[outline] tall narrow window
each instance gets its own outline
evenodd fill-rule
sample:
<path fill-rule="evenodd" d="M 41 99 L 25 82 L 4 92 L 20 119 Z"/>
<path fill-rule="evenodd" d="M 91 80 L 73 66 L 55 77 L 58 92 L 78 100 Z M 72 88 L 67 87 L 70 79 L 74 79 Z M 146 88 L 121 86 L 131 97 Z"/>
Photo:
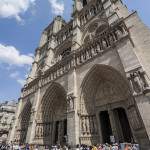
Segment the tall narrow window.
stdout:
<path fill-rule="evenodd" d="M 83 0 L 83 8 L 86 4 L 87 6 L 87 0 Z"/>

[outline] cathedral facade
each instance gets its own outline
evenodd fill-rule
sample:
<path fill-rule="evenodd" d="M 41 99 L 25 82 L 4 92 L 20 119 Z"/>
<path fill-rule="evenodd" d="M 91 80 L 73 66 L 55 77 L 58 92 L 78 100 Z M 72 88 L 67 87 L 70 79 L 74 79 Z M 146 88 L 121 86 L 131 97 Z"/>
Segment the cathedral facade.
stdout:
<path fill-rule="evenodd" d="M 40 43 L 35 52 L 35 57 L 30 74 L 22 91 L 19 101 L 18 111 L 16 115 L 16 121 L 11 136 L 11 140 L 20 143 L 26 143 L 43 145 L 64 144 L 74 145 L 79 144 L 83 144 L 110 143 L 110 137 L 114 136 L 116 141 L 125 142 L 136 142 L 140 144 L 142 150 L 148 150 L 150 147 L 150 30 L 143 23 L 140 19 L 136 11 L 129 12 L 127 8 L 121 0 L 75 0 L 73 8 L 72 19 L 67 23 L 62 17 L 57 16 L 42 33 Z"/>

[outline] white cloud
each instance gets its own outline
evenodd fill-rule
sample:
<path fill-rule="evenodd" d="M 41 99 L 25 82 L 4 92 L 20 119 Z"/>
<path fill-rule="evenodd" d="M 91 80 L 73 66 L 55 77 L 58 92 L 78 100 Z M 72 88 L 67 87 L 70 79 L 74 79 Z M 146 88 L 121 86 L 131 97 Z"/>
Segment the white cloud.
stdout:
<path fill-rule="evenodd" d="M 22 86 L 24 86 L 25 82 L 25 80 L 21 78 L 20 77 L 20 73 L 17 71 L 12 72 L 9 76 L 13 79 L 14 79 Z"/>
<path fill-rule="evenodd" d="M 11 79 L 12 78 L 17 78 L 19 76 L 19 72 L 17 71 L 16 71 L 10 74 Z"/>
<path fill-rule="evenodd" d="M 62 0 L 49 0 L 49 2 L 52 8 L 52 13 L 56 15 L 62 15 L 64 11 L 64 3 L 63 2 L 60 2 L 60 1 L 62 1 Z M 58 2 L 59 1 L 59 2 Z"/>
<path fill-rule="evenodd" d="M 0 18 L 14 18 L 18 21 L 20 21 L 18 22 L 22 21 L 22 19 L 20 15 L 26 12 L 30 7 L 30 6 L 34 5 L 36 0 L 0 0 Z"/>
<path fill-rule="evenodd" d="M 22 86 L 24 86 L 26 81 L 22 79 L 17 79 L 17 82 Z"/>
<path fill-rule="evenodd" d="M 0 44 L 0 63 L 4 63 L 5 64 L 18 66 L 31 65 L 33 61 L 33 56 L 32 58 L 31 54 L 26 55 L 24 54 L 20 54 L 19 50 L 18 50 L 13 46 L 11 46 Z"/>

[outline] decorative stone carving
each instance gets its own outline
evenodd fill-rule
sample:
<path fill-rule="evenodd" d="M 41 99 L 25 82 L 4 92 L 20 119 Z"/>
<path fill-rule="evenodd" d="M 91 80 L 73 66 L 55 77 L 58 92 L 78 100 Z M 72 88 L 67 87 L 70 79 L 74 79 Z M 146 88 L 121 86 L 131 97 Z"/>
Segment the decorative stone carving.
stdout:
<path fill-rule="evenodd" d="M 45 138 L 50 136 L 51 135 L 52 123 L 51 122 L 47 122 L 45 123 L 37 123 L 36 125 L 35 134 L 35 138 L 37 138 L 37 139 L 45 137 Z"/>
<path fill-rule="evenodd" d="M 88 44 L 83 45 L 79 50 L 73 53 L 70 53 L 67 57 L 67 61 L 64 61 L 64 59 L 59 60 L 59 61 L 54 63 L 45 73 L 42 73 L 41 77 L 39 77 L 31 82 L 23 88 L 23 97 L 24 97 L 36 91 L 39 87 L 39 85 L 42 86 L 52 81 L 66 73 L 71 69 L 74 67 L 76 67 L 85 63 L 94 57 L 101 55 L 105 50 L 111 47 L 119 40 L 124 37 L 128 35 L 128 32 L 126 31 L 126 27 L 124 23 L 120 22 L 111 28 L 106 32 L 99 34 L 94 37 L 93 41 L 90 40 Z"/>
<path fill-rule="evenodd" d="M 106 48 L 107 47 L 107 43 L 105 39 L 103 39 L 102 42 L 103 48 Z"/>
<path fill-rule="evenodd" d="M 139 117 L 138 112 L 137 112 L 135 107 L 134 106 L 129 109 L 128 110 L 128 114 L 131 125 L 135 131 L 136 130 L 137 130 L 143 127 L 141 120 Z"/>
<path fill-rule="evenodd" d="M 73 93 L 72 93 L 68 95 L 67 98 L 67 110 L 69 111 L 73 111 L 74 109 L 74 103 L 75 95 L 74 97 Z"/>
<path fill-rule="evenodd" d="M 116 33 L 118 39 L 120 39 L 121 38 L 123 34 L 121 30 L 117 29 L 115 33 Z"/>
<path fill-rule="evenodd" d="M 127 74 L 129 82 L 130 82 L 131 88 L 133 92 L 134 97 L 135 96 L 143 93 L 146 94 L 150 92 L 149 79 L 145 72 L 141 69 L 136 69 L 138 70 L 135 70 Z"/>
<path fill-rule="evenodd" d="M 143 92 L 145 94 L 149 93 L 150 91 L 150 87 L 149 82 L 150 80 L 146 73 L 147 72 L 141 71 L 139 71 L 139 74 L 142 86 Z"/>
<path fill-rule="evenodd" d="M 89 33 L 90 33 L 94 32 L 97 28 L 98 27 L 98 23 L 93 23 L 93 25 L 92 23 L 88 29 Z"/>
<path fill-rule="evenodd" d="M 90 115 L 82 115 L 81 118 L 81 128 L 82 136 L 92 135 L 96 135 L 97 133 L 97 129 L 96 116 L 94 115 L 88 116 Z"/>
<path fill-rule="evenodd" d="M 82 11 L 80 13 L 80 17 L 79 15 L 80 20 L 80 24 L 81 26 L 87 23 L 89 20 L 90 19 L 97 14 L 102 10 L 102 6 L 101 2 L 95 1 L 93 1 L 93 5 L 90 7 L 86 7 L 88 8 L 82 9 Z"/>

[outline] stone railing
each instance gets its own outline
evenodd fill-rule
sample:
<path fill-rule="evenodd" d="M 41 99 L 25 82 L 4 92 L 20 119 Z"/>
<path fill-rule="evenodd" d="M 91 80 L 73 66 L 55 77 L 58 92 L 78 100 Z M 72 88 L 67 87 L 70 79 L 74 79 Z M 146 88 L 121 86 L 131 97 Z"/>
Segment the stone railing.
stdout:
<path fill-rule="evenodd" d="M 79 48 L 79 49 L 74 51 L 68 56 L 64 59 L 58 62 L 51 67 L 46 71 L 41 76 L 36 79 L 32 81 L 27 85 L 23 88 L 23 97 L 24 97 L 36 91 L 39 86 L 41 86 L 40 87 L 45 85 L 52 81 L 53 81 L 62 76 L 66 73 L 70 71 L 72 69 L 80 66 L 91 60 L 96 57 L 103 55 L 104 53 L 108 51 L 118 42 L 124 38 L 128 36 L 128 31 L 124 23 L 122 22 L 120 22 L 118 23 L 106 31 L 96 36 L 93 40 Z"/>

